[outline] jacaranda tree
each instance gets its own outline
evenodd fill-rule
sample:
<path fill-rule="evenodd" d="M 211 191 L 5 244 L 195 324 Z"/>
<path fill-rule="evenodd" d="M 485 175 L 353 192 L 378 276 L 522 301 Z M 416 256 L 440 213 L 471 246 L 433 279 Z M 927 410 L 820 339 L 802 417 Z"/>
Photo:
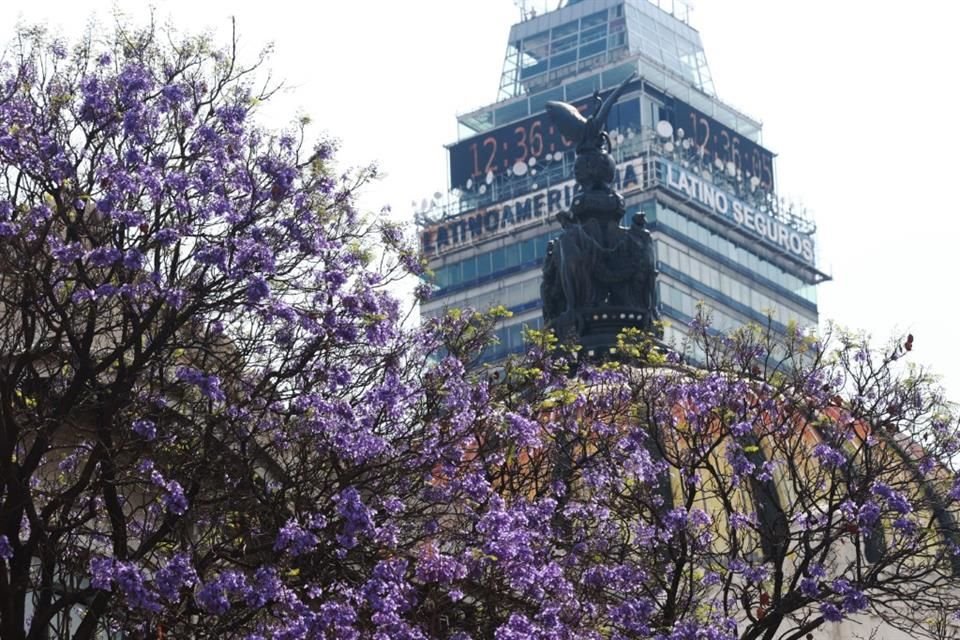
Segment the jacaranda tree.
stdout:
<path fill-rule="evenodd" d="M 529 352 L 494 372 L 473 367 L 500 313 L 453 312 L 418 329 L 404 327 L 403 305 L 389 292 L 405 274 L 421 275 L 422 264 L 395 225 L 357 213 L 353 194 L 372 172 L 335 173 L 330 143 L 307 144 L 301 122 L 288 131 L 270 132 L 255 124 L 256 106 L 271 94 L 257 83 L 259 66 L 204 39 L 122 27 L 69 47 L 36 30 L 22 30 L 0 65 L 0 638 L 421 638 L 572 639 L 803 638 L 824 625 L 871 613 L 912 632 L 946 633 L 957 603 L 957 422 L 929 379 L 903 364 L 913 340 L 877 354 L 857 337 L 775 336 L 754 328 L 721 339 L 695 322 L 696 367 L 626 335 L 616 363 L 589 367 L 546 335 L 532 335 Z"/>

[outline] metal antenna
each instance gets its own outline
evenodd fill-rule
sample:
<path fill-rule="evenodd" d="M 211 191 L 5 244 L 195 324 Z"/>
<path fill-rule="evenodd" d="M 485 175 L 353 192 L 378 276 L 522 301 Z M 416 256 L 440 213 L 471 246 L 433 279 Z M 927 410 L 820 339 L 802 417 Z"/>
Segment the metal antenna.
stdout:
<path fill-rule="evenodd" d="M 514 4 L 520 9 L 521 13 L 521 19 L 526 20 L 528 16 L 527 4 L 527 0 L 514 0 Z"/>

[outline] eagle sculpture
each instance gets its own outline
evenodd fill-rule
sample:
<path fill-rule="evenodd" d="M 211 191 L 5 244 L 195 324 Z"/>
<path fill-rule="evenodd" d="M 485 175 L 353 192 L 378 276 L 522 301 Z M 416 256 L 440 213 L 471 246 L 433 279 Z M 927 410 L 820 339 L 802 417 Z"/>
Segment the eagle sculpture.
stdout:
<path fill-rule="evenodd" d="M 571 104 L 559 101 L 550 101 L 546 103 L 545 108 L 548 114 L 564 136 L 576 143 L 576 150 L 577 154 L 596 150 L 603 151 L 605 146 L 609 150 L 609 138 L 606 133 L 605 128 L 606 120 L 612 107 L 617 101 L 630 81 L 634 78 L 635 74 L 632 74 L 602 101 L 598 91 L 594 92 L 593 99 L 595 104 L 593 114 L 586 118 Z"/>

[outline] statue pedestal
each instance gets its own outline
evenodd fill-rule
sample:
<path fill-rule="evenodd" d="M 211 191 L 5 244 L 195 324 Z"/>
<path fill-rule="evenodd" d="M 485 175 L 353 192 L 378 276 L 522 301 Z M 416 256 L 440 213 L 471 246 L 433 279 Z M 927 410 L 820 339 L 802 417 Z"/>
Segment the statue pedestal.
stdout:
<path fill-rule="evenodd" d="M 581 347 L 579 360 L 605 360 L 614 359 L 619 334 L 626 329 L 636 329 L 647 335 L 659 351 L 665 348 L 655 325 L 656 318 L 633 307 L 605 306 L 578 310 L 573 317 L 559 318 L 546 326 L 555 330 L 561 340 L 575 339 Z"/>

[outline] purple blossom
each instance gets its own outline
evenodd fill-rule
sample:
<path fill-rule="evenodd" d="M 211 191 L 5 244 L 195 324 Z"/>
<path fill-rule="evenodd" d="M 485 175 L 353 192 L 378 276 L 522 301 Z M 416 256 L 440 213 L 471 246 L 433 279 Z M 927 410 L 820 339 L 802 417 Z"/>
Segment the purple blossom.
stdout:
<path fill-rule="evenodd" d="M 155 612 L 162 608 L 157 600 L 157 594 L 149 586 L 144 572 L 131 562 L 123 562 L 108 558 L 96 557 L 90 560 L 91 586 L 96 589 L 108 591 L 115 585 L 122 594 L 131 608 Z"/>
<path fill-rule="evenodd" d="M 256 273 L 272 273 L 275 269 L 275 256 L 270 247 L 263 243 L 251 238 L 244 238 L 236 243 L 234 258 L 234 263 L 236 271 L 243 274 Z"/>
<path fill-rule="evenodd" d="M 259 608 L 277 599 L 281 594 L 283 590 L 283 586 L 276 569 L 271 566 L 260 566 L 255 572 L 252 585 L 244 594 L 244 598 L 248 607 L 255 608 Z"/>
<path fill-rule="evenodd" d="M 195 586 L 197 579 L 197 575 L 188 556 L 184 554 L 178 554 L 159 570 L 156 575 L 155 582 L 159 595 L 166 600 L 174 603 L 179 602 L 181 590 Z"/>
<path fill-rule="evenodd" d="M 743 571 L 744 578 L 748 583 L 755 584 L 759 584 L 767 580 L 769 575 L 769 569 L 763 565 L 757 566 L 746 566 Z"/>
<path fill-rule="evenodd" d="M 519 446 L 525 448 L 538 447 L 540 443 L 541 427 L 539 423 L 514 412 L 507 412 L 505 416 L 508 430 L 508 436 L 512 438 Z"/>
<path fill-rule="evenodd" d="M 884 498 L 889 508 L 900 514 L 907 514 L 912 512 L 913 508 L 908 499 L 904 496 L 887 485 L 881 482 L 874 482 L 871 488 L 871 492 L 875 495 Z"/>
<path fill-rule="evenodd" d="M 308 530 L 303 528 L 293 517 L 279 530 L 274 546 L 274 551 L 286 551 L 292 556 L 296 557 L 307 553 L 311 551 L 316 547 L 318 540 L 315 534 Z"/>
<path fill-rule="evenodd" d="M 122 254 L 120 250 L 113 247 L 99 247 L 87 252 L 86 259 L 89 265 L 93 267 L 107 267 L 112 265 L 121 260 Z"/>
<path fill-rule="evenodd" d="M 178 105 L 186 99 L 186 93 L 182 85 L 178 84 L 171 84 L 163 87 L 161 94 L 166 102 L 168 107 Z"/>
<path fill-rule="evenodd" d="M 902 516 L 895 519 L 892 524 L 895 529 L 904 535 L 910 537 L 914 536 L 918 530 L 918 526 L 915 520 Z"/>
<path fill-rule="evenodd" d="M 141 93 L 150 90 L 153 84 L 149 71 L 143 66 L 139 64 L 131 63 L 125 66 L 117 78 L 118 84 L 122 94 L 125 98 L 130 99 Z"/>
<path fill-rule="evenodd" d="M 196 595 L 197 604 L 204 610 L 215 615 L 222 615 L 228 612 L 231 605 L 228 590 L 224 582 L 219 577 L 215 580 L 204 584 L 199 590 Z"/>
<path fill-rule="evenodd" d="M 223 402 L 226 398 L 225 393 L 221 390 L 219 377 L 215 375 L 208 375 L 197 369 L 192 367 L 180 367 L 177 371 L 177 378 L 186 383 L 197 387 L 202 395 L 211 400 L 218 402 Z"/>
<path fill-rule="evenodd" d="M 173 244 L 180 239 L 180 234 L 177 230 L 169 228 L 159 229 L 154 235 L 154 238 L 157 243 L 162 246 L 168 246 Z"/>
<path fill-rule="evenodd" d="M 373 512 L 364 505 L 356 488 L 348 487 L 342 491 L 335 498 L 337 513 L 343 521 L 341 533 L 336 537 L 342 548 L 349 550 L 356 546 L 360 535 L 370 535 L 374 532 Z"/>
<path fill-rule="evenodd" d="M 0 560 L 10 560 L 13 556 L 13 549 L 6 535 L 0 535 Z"/>
<path fill-rule="evenodd" d="M 132 563 L 126 562 L 116 562 L 113 579 L 120 591 L 124 596 L 129 606 L 135 609 L 141 609 L 153 612 L 159 611 L 161 607 L 156 598 L 156 594 L 147 585 L 147 581 L 144 572 Z"/>
<path fill-rule="evenodd" d="M 408 563 L 405 559 L 394 558 L 378 562 L 374 568 L 371 577 L 363 587 L 363 593 L 370 607 L 377 613 L 379 618 L 386 621 L 410 609 L 416 602 L 415 591 L 406 578 Z"/>
<path fill-rule="evenodd" d="M 421 551 L 418 558 L 416 570 L 416 577 L 423 582 L 435 582 L 441 584 L 449 584 L 464 578 L 467 572 L 467 567 L 456 559 L 440 552 L 434 544 L 427 544 Z"/>
<path fill-rule="evenodd" d="M 139 270 L 143 267 L 144 258 L 143 254 L 136 249 L 128 249 L 123 256 L 122 263 L 125 268 L 134 271 Z"/>
<path fill-rule="evenodd" d="M 227 256 L 227 251 L 223 246 L 215 245 L 207 245 L 197 250 L 195 259 L 202 264 L 217 266 L 221 268 L 225 268 Z"/>
<path fill-rule="evenodd" d="M 56 260 L 62 264 L 69 264 L 82 259 L 84 252 L 82 245 L 78 242 L 74 242 L 63 244 L 55 244 L 51 239 L 51 253 Z"/>
<path fill-rule="evenodd" d="M 270 287 L 266 280 L 259 276 L 253 276 L 248 279 L 246 292 L 247 298 L 247 302 L 251 304 L 255 304 L 270 296 Z"/>
<path fill-rule="evenodd" d="M 818 597 L 820 592 L 818 580 L 810 577 L 802 577 L 799 583 L 801 593 L 808 598 L 814 599 Z"/>
<path fill-rule="evenodd" d="M 179 482 L 172 480 L 168 480 L 157 470 L 151 461 L 146 460 L 141 463 L 141 469 L 144 473 L 148 473 L 153 484 L 158 487 L 164 490 L 163 502 L 167 510 L 172 514 L 177 516 L 181 516 L 186 512 L 189 507 L 189 503 Z"/>
<path fill-rule="evenodd" d="M 820 611 L 824 618 L 826 620 L 830 622 L 839 622 L 843 620 L 843 615 L 840 609 L 834 604 L 829 602 L 825 602 L 820 604 Z"/>
<path fill-rule="evenodd" d="M 736 511 L 729 513 L 729 523 L 731 528 L 735 531 L 746 529 L 754 528 L 758 525 L 756 515 L 755 513 L 745 514 Z"/>
<path fill-rule="evenodd" d="M 878 523 L 881 515 L 881 510 L 879 505 L 875 502 L 871 500 L 867 500 L 860 506 L 857 520 L 860 525 L 867 528 L 871 528 Z"/>
<path fill-rule="evenodd" d="M 955 477 L 952 486 L 948 493 L 948 497 L 952 500 L 956 501 L 960 501 L 960 477 Z"/>
<path fill-rule="evenodd" d="M 844 595 L 843 604 L 843 609 L 845 613 L 855 613 L 863 610 L 867 608 L 869 602 L 867 597 L 862 591 L 851 589 Z"/>
<path fill-rule="evenodd" d="M 168 511 L 174 515 L 181 516 L 186 512 L 189 506 L 189 502 L 184 493 L 182 486 L 175 479 L 167 482 L 164 486 L 166 493 L 163 500 Z"/>
<path fill-rule="evenodd" d="M 156 425 L 151 419 L 138 419 L 133 421 L 131 428 L 132 430 L 147 441 L 153 441 L 156 437 Z"/>
<path fill-rule="evenodd" d="M 753 432 L 753 425 L 749 422 L 742 421 L 730 425 L 730 433 L 736 437 L 743 437 L 749 435 Z"/>
<path fill-rule="evenodd" d="M 835 467 L 839 468 L 846 465 L 847 460 L 843 453 L 823 443 L 819 443 L 813 447 L 813 454 L 819 463 L 827 467 Z"/>
<path fill-rule="evenodd" d="M 99 557 L 93 557 L 90 562 L 91 586 L 96 589 L 105 590 L 111 590 L 112 584 L 115 568 L 115 561 L 109 558 Z"/>

